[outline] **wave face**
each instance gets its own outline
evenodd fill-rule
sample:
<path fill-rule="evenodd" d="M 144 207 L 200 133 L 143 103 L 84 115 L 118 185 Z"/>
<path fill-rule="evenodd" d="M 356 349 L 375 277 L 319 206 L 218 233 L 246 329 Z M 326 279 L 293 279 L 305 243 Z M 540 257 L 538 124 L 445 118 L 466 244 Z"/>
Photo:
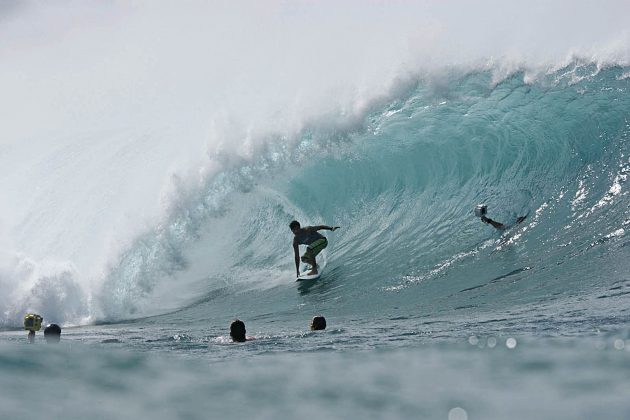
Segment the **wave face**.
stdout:
<path fill-rule="evenodd" d="M 11 204 L 2 204 L 3 251 L 0 272 L 2 326 L 17 326 L 24 311 L 44 312 L 46 318 L 70 324 L 119 320 L 182 310 L 198 317 L 250 314 L 291 314 L 304 308 L 345 316 L 381 318 L 397 313 L 425 315 L 474 314 L 567 302 L 578 308 L 585 297 L 624 297 L 627 288 L 630 212 L 628 197 L 630 114 L 630 68 L 620 55 L 584 54 L 581 58 L 536 60 L 524 52 L 525 60 L 484 60 L 486 49 L 455 66 L 448 56 L 424 65 L 413 62 L 402 72 L 390 73 L 390 64 L 403 67 L 404 54 L 351 40 L 374 55 L 367 74 L 344 47 L 314 64 L 308 51 L 299 51 L 308 68 L 280 74 L 262 72 L 279 56 L 248 55 L 246 61 L 261 72 L 231 74 L 243 64 L 227 48 L 210 51 L 209 57 L 220 53 L 237 63 L 206 76 L 215 63 L 189 44 L 192 53 L 181 48 L 174 30 L 164 29 L 167 43 L 152 51 L 144 35 L 162 24 L 158 14 L 122 16 L 109 9 L 108 22 L 126 29 L 127 49 L 113 48 L 107 30 L 97 25 L 77 41 L 59 33 L 60 43 L 40 55 L 36 41 L 24 36 L 31 49 L 15 64 L 5 64 L 1 72 L 6 87 L 19 79 L 12 71 L 35 65 L 43 59 L 51 60 L 50 73 L 61 78 L 55 88 L 38 82 L 31 87 L 51 101 L 31 110 L 26 100 L 16 101 L 16 109 L 43 116 L 49 105 L 56 112 L 40 121 L 47 129 L 28 126 L 27 118 L 13 120 L 6 130 L 16 140 L 4 142 L 2 187 Z M 319 284 L 295 286 L 289 220 L 310 224 L 337 224 L 343 228 L 329 235 L 330 245 L 323 255 L 325 276 Z M 96 42 L 110 67 L 101 71 L 93 61 L 71 79 L 61 77 L 74 62 L 51 58 L 69 44 L 73 53 L 84 52 L 87 44 Z M 489 217 L 507 224 L 526 214 L 526 221 L 501 233 L 482 223 L 471 212 L 479 202 L 489 205 Z M 195 56 L 194 65 L 175 78 L 171 62 Z M 190 38 L 209 37 L 207 22 L 192 20 Z M 243 36 L 237 43 L 252 54 L 261 47 L 255 37 Z M 336 63 L 335 57 L 346 57 L 325 81 L 315 75 Z M 239 14 L 226 5 L 219 15 L 237 22 Z M 374 31 L 412 27 L 412 19 Z M 361 76 L 362 87 L 337 90 Z M 270 48 L 282 39 L 270 36 L 259 41 Z M 313 24 L 299 39 L 309 40 L 318 27 Z M 92 72 L 102 76 L 103 91 L 95 86 Z M 263 27 L 283 23 L 266 15 Z M 155 85 L 164 86 L 163 97 L 156 100 Z M 370 5 L 369 16 L 378 16 L 379 6 Z M 348 22 L 326 22 L 339 30 Z M 55 99 L 65 105 L 67 113 L 55 108 Z M 339 45 L 331 39 L 318 46 Z M 303 100 L 292 96 L 300 88 Z M 281 44 L 282 52 L 296 45 Z M 453 41 L 450 35 L 436 41 Z"/>
<path fill-rule="evenodd" d="M 304 297 L 309 308 L 348 316 L 385 317 L 393 311 L 431 316 L 443 313 L 479 313 L 568 302 L 575 306 L 586 296 L 617 296 L 627 288 L 629 211 L 628 198 L 630 110 L 628 70 L 623 68 L 597 69 L 594 65 L 575 63 L 532 83 L 525 83 L 520 72 L 493 86 L 491 71 L 444 75 L 448 82 L 435 85 L 424 80 L 407 86 L 402 95 L 378 107 L 349 133 L 305 131 L 290 163 L 282 164 L 272 160 L 282 152 L 271 150 L 254 165 L 240 165 L 211 179 L 206 188 L 175 212 L 167 227 L 148 235 L 132 247 L 108 279 L 109 288 L 118 294 L 104 294 L 106 316 L 123 317 L 156 309 L 140 304 L 145 296 L 152 306 L 161 295 L 161 309 L 169 306 L 172 296 L 190 292 L 187 305 L 196 312 L 217 314 L 251 312 L 251 298 L 260 303 L 254 313 L 282 313 L 295 307 L 291 243 L 287 222 L 295 218 L 306 224 L 335 223 L 343 228 L 329 235 L 331 244 L 324 254 L 325 276 L 321 285 L 302 285 L 298 289 Z M 490 217 L 509 225 L 519 216 L 528 216 L 524 222 L 502 232 L 483 224 L 472 213 L 476 203 L 487 203 Z M 247 290 L 254 294 L 239 303 Z"/>

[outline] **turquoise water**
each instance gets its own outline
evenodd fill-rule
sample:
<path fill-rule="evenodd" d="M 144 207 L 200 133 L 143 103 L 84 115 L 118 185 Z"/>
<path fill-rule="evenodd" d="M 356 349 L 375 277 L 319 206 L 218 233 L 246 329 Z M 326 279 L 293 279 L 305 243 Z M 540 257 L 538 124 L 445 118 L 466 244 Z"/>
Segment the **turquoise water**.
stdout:
<path fill-rule="evenodd" d="M 484 72 L 454 78 L 452 91 L 429 95 L 422 81 L 412 86 L 402 96 L 367 115 L 360 128 L 332 141 L 317 162 L 268 169 L 263 163 L 216 176 L 193 200 L 209 200 L 222 182 L 239 183 L 223 204 L 228 210 L 217 213 L 197 205 L 174 212 L 166 229 L 147 234 L 134 244 L 107 280 L 106 313 L 91 326 L 65 328 L 62 346 L 26 345 L 23 331 L 2 334 L 3 409 L 11 419 L 54 407 L 55 416 L 77 418 L 131 418 L 149 413 L 154 418 L 326 417 L 409 418 L 627 418 L 630 408 L 627 403 L 628 331 L 629 266 L 627 231 L 630 219 L 627 193 L 630 86 L 623 67 L 596 71 L 589 65 L 565 69 L 549 77 L 549 84 L 524 84 L 519 73 L 492 88 Z M 183 279 L 196 268 L 193 258 L 219 245 L 229 255 L 224 272 L 188 282 L 204 291 L 172 312 L 128 321 L 136 309 L 151 304 L 151 289 L 140 289 L 143 282 Z M 310 223 L 330 222 L 343 226 L 330 237 L 322 279 L 311 283 L 294 283 L 288 221 L 295 217 Z M 471 214 L 475 203 L 488 203 L 490 216 L 505 221 L 528 212 L 527 221 L 502 233 L 481 223 Z M 226 327 L 235 316 L 244 320 L 255 341 L 237 345 L 229 343 Z M 326 332 L 307 332 L 311 316 L 324 313 L 329 323 Z M 561 74 L 588 73 L 579 83 L 566 84 Z M 29 407 L 20 401 L 24 391 L 42 395 Z M 310 132 L 301 140 L 306 148 L 315 140 Z M 336 156 L 328 151 L 340 147 L 345 151 Z"/>
<path fill-rule="evenodd" d="M 31 102 L 34 124 L 22 124 L 16 112 L 4 129 L 0 186 L 7 196 L 0 208 L 0 288 L 0 418 L 263 418 L 624 419 L 630 417 L 627 374 L 630 352 L 630 199 L 630 67 L 621 59 L 572 58 L 541 69 L 520 63 L 506 73 L 504 62 L 428 67 L 418 65 L 394 80 L 385 71 L 388 89 L 354 93 L 332 89 L 310 72 L 298 78 L 299 92 L 311 102 L 322 99 L 326 107 L 306 112 L 288 71 L 277 82 L 286 92 L 269 91 L 235 63 L 226 88 L 212 97 L 205 72 L 172 63 L 191 56 L 176 43 L 155 50 L 144 29 L 161 20 L 129 10 L 125 16 L 107 15 L 114 27 L 124 31 L 129 49 L 100 52 L 112 67 L 80 69 L 70 79 L 81 88 L 66 97 L 44 83 L 35 98 L 54 97 L 54 119 Z M 98 27 L 85 30 L 85 37 L 45 48 L 29 42 L 21 54 L 0 48 L 18 63 L 0 68 L 6 90 L 16 70 L 39 73 L 29 65 L 43 59 L 45 72 L 64 80 L 68 62 L 83 63 L 82 42 L 109 47 Z M 295 283 L 289 223 L 293 218 L 305 224 L 339 225 L 321 258 L 323 276 L 318 281 Z M 31 310 L 64 327 L 60 346 L 46 345 L 40 332 L 34 345 L 27 345 L 20 318 Z M 228 339 L 229 322 L 242 318 L 253 341 L 236 345 Z M 473 208 L 487 203 L 489 217 L 512 226 L 500 232 L 476 219 Z M 152 85 L 170 80 L 172 67 L 189 74 L 154 97 Z M 260 59 L 258 76 L 266 80 L 264 60 L 247 38 L 230 40 Z M 307 330 L 312 316 L 325 315 L 329 328 L 318 333 Z M 72 7 L 68 16 L 91 17 L 94 11 Z M 55 54 L 70 42 L 69 62 Z M 273 108 L 287 91 L 291 106 Z M 258 114 L 261 103 L 269 105 L 269 115 Z M 339 55 L 344 67 L 358 60 Z M 402 23 L 379 31 L 391 35 Z M 12 96 L 18 111 L 25 98 Z M 97 75 L 104 89 L 92 91 Z M 247 106 L 227 98 L 244 96 Z M 7 17 L 20 7 L 0 9 Z M 138 45 L 150 51 L 137 58 Z M 265 44 L 274 60 L 273 43 Z M 260 130 L 261 120 L 274 127 Z"/>
<path fill-rule="evenodd" d="M 275 353 L 279 338 L 254 343 L 216 348 L 191 351 L 190 346 L 181 354 L 156 356 L 146 352 L 115 350 L 109 345 L 86 345 L 68 341 L 57 347 L 4 345 L 0 361 L 4 374 L 1 380 L 3 391 L 0 401 L 6 418 L 133 418 L 150 416 L 154 418 L 295 418 L 299 417 L 356 418 L 587 418 L 602 417 L 620 420 L 628 416 L 627 387 L 628 351 L 617 350 L 607 339 L 521 340 L 510 350 L 501 342 L 489 349 L 483 337 L 475 346 L 465 343 L 426 343 L 398 349 L 393 346 L 363 351 L 342 346 L 336 333 L 326 332 L 316 337 L 285 339 L 287 344 L 299 340 L 303 351 L 285 349 Z M 219 361 L 209 352 L 230 353 L 229 360 Z M 25 403 L 24 394 L 39 396 Z"/>

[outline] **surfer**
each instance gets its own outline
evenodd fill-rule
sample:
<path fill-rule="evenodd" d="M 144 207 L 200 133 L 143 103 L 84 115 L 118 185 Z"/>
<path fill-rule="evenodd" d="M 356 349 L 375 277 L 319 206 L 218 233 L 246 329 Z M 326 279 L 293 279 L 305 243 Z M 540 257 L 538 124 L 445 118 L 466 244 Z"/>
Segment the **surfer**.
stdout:
<path fill-rule="evenodd" d="M 479 217 L 482 222 L 490 225 L 499 230 L 504 230 L 514 225 L 506 225 L 502 223 L 498 222 L 486 217 L 487 209 L 486 205 L 481 204 L 476 206 L 475 211 L 474 209 L 475 216 Z M 515 224 L 519 224 L 523 222 L 527 217 L 527 215 L 523 216 L 517 218 Z"/>
<path fill-rule="evenodd" d="M 302 228 L 299 222 L 294 220 L 289 225 L 290 228 L 294 235 L 293 245 L 294 251 L 297 276 L 300 276 L 299 266 L 300 260 L 305 263 L 311 265 L 312 268 L 308 275 L 313 275 L 317 274 L 316 256 L 327 247 L 328 242 L 326 238 L 317 231 L 322 230 L 327 230 L 334 231 L 340 228 L 322 225 L 314 226 L 307 226 Z M 307 249 L 304 255 L 300 259 L 299 254 L 299 245 L 306 245 Z"/>
<path fill-rule="evenodd" d="M 487 216 L 483 215 L 480 218 L 481 221 L 485 223 L 490 225 L 499 230 L 504 230 L 510 227 L 502 223 L 498 222 L 486 217 Z M 525 220 L 527 216 L 521 216 L 516 219 L 516 224 L 519 224 Z"/>

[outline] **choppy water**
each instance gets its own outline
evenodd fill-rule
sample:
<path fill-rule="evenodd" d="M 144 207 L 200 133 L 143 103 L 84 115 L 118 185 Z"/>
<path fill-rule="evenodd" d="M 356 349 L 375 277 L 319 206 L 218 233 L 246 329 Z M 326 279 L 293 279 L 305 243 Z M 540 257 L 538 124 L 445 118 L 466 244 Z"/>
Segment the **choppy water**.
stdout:
<path fill-rule="evenodd" d="M 342 352 L 338 334 L 327 332 L 316 336 L 299 337 L 304 352 L 284 349 L 274 354 L 273 349 L 281 339 L 271 339 L 249 344 L 206 349 L 205 354 L 186 359 L 171 355 L 158 357 L 146 352 L 113 350 L 110 345 L 91 346 L 67 341 L 60 346 L 3 346 L 0 361 L 4 373 L 0 379 L 3 390 L 0 400 L 6 418 L 190 418 L 316 418 L 465 418 L 599 418 L 622 419 L 628 416 L 627 387 L 628 351 L 621 350 L 620 339 L 521 340 L 510 350 L 500 339 L 492 349 L 493 341 L 482 339 L 474 346 L 463 341 L 457 344 L 435 343 L 399 349 L 391 346 L 365 351 L 347 348 Z M 231 353 L 231 359 L 219 362 L 210 353 Z M 25 398 L 34 393 L 38 398 Z"/>
<path fill-rule="evenodd" d="M 630 269 L 628 178 L 630 174 L 630 68 L 622 58 L 577 57 L 542 68 L 520 63 L 506 73 L 504 61 L 476 65 L 412 66 L 410 72 L 392 82 L 387 72 L 378 75 L 390 88 L 353 98 L 354 107 L 342 103 L 347 92 L 324 89 L 321 97 L 304 88 L 302 95 L 323 101 L 326 112 L 310 110 L 296 124 L 288 108 L 271 109 L 270 129 L 259 130 L 259 116 L 230 115 L 238 100 L 216 113 L 217 98 L 190 93 L 188 86 L 205 81 L 196 73 L 142 111 L 118 107 L 119 95 L 138 101 L 146 99 L 152 82 L 163 81 L 168 68 L 131 92 L 89 91 L 78 108 L 67 98 L 58 99 L 71 111 L 84 113 L 77 126 L 63 119 L 51 131 L 8 123 L 0 155 L 3 192 L 0 318 L 0 409 L 3 418 L 117 418 L 502 418 L 629 418 L 628 400 Z M 289 220 L 340 225 L 323 254 L 324 276 L 317 282 L 295 283 Z M 27 310 L 65 326 L 61 346 L 27 345 L 19 323 Z M 38 73 L 28 66 L 67 45 L 80 49 L 82 41 L 63 39 L 46 47 L 31 45 L 21 57 L 2 46 L 0 52 L 17 60 L 1 69 L 7 90 L 16 70 Z M 157 23 L 160 10 L 121 17 L 107 8 L 115 28 L 140 29 Z M 240 79 L 250 90 L 228 86 L 223 93 L 276 105 L 275 95 L 255 91 L 258 81 Z M 526 221 L 500 233 L 472 215 L 477 203 L 487 203 L 491 218 L 510 224 L 524 214 Z M 128 50 L 106 57 L 125 68 L 137 47 L 153 45 L 131 30 Z M 227 326 L 238 316 L 256 340 L 242 344 L 229 343 Z M 100 74 L 108 85 L 123 83 L 115 73 L 92 69 L 82 74 L 88 81 Z M 162 45 L 157 54 L 141 65 L 188 54 Z M 311 317 L 325 314 L 329 329 L 317 333 L 307 331 Z M 15 5 L 1 10 L 7 17 L 30 15 Z M 167 110 L 162 120 L 146 117 L 154 109 Z M 74 6 L 69 18 L 95 12 Z M 54 75 L 66 63 L 58 57 L 50 65 Z M 104 41 L 87 29 L 85 43 Z M 16 26 L 5 30 L 19 43 Z M 24 99 L 14 96 L 18 111 Z M 334 83 L 317 81 L 327 89 Z"/>

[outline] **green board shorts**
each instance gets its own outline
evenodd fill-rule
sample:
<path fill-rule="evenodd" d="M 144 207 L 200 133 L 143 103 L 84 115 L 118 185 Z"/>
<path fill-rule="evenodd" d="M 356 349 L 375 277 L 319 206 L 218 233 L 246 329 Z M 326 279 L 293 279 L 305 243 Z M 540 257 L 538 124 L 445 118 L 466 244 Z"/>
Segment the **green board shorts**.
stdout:
<path fill-rule="evenodd" d="M 327 247 L 328 243 L 327 239 L 325 238 L 321 238 L 314 241 L 310 244 L 307 246 L 307 250 L 306 251 L 305 256 L 310 257 L 314 257 L 318 255 L 321 251 Z"/>

